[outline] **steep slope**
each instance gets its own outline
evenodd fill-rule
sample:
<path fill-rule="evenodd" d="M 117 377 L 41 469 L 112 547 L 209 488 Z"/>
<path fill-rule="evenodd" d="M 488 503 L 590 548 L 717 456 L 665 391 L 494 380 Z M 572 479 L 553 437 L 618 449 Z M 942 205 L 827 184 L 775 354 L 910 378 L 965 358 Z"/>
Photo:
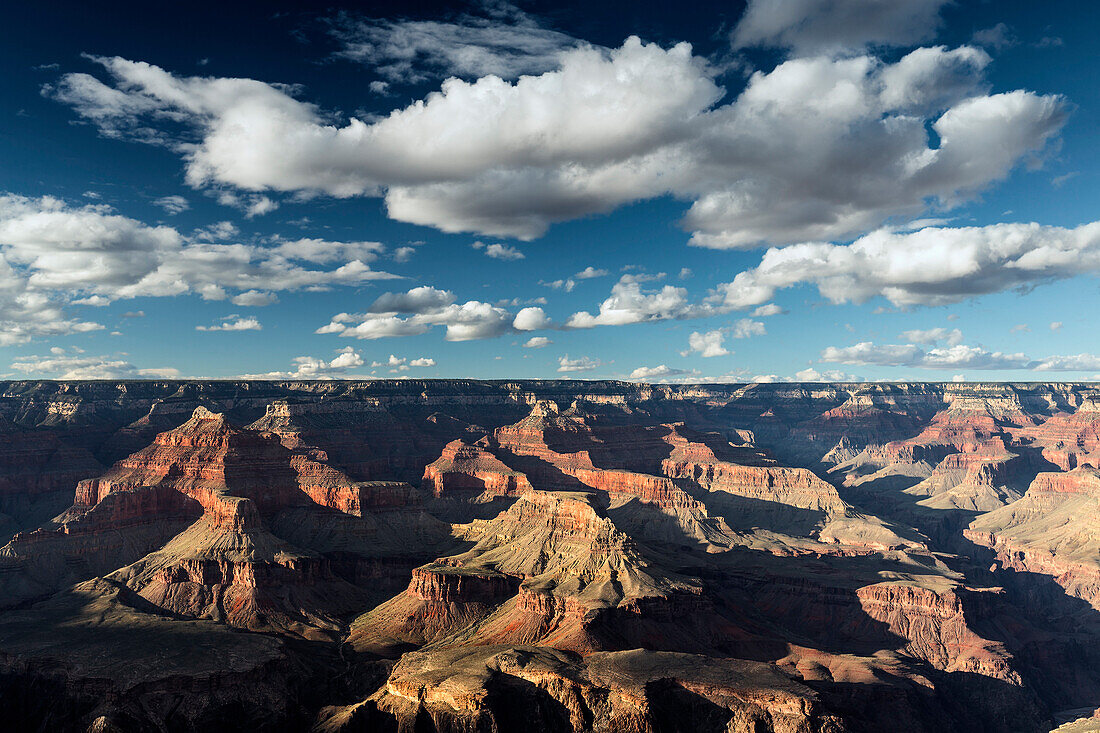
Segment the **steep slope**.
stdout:
<path fill-rule="evenodd" d="M 1016 571 L 1050 576 L 1070 594 L 1086 601 L 1100 611 L 1100 469 L 1081 467 L 1066 473 L 1040 473 L 1019 501 L 976 518 L 964 533 L 968 539 L 994 550 L 998 561 L 1003 567 Z"/>
<path fill-rule="evenodd" d="M 488 442 L 484 439 L 472 444 L 456 439 L 445 446 L 439 457 L 425 468 L 421 485 L 437 499 L 456 499 L 461 502 L 484 503 L 500 498 L 515 497 L 533 489 L 531 483 L 523 473 L 511 469 L 485 449 Z"/>
<path fill-rule="evenodd" d="M 662 472 L 671 478 L 691 481 L 707 493 L 702 498 L 711 513 L 722 516 L 734 529 L 746 532 L 763 529 L 773 534 L 810 538 L 818 542 L 882 549 L 897 547 L 919 547 L 921 542 L 903 538 L 896 530 L 877 518 L 859 513 L 840 498 L 836 489 L 806 469 L 765 465 L 734 463 L 719 459 L 711 446 L 689 440 L 674 429 L 664 437 L 673 450 L 662 463 Z"/>
<path fill-rule="evenodd" d="M 1059 412 L 1040 424 L 1019 432 L 1019 439 L 1040 448 L 1042 457 L 1063 471 L 1069 471 L 1079 466 L 1100 467 L 1100 399 L 1088 395 L 1073 412 Z"/>
<path fill-rule="evenodd" d="M 336 631 L 339 618 L 365 603 L 369 595 L 348 576 L 346 564 L 307 547 L 300 547 L 272 533 L 268 525 L 281 526 L 280 517 L 292 513 L 301 527 L 336 522 L 334 515 L 358 516 L 387 508 L 404 508 L 418 496 L 405 484 L 355 483 L 337 470 L 284 447 L 274 435 L 234 427 L 222 416 L 199 406 L 185 424 L 158 435 L 153 444 L 119 462 L 103 476 L 80 483 L 73 506 L 48 527 L 14 538 L 0 553 L 14 573 L 8 575 L 9 598 L 29 597 L 91 575 L 105 575 L 125 583 L 159 608 L 187 617 L 214 619 L 245 628 L 272 628 L 308 636 L 315 630 Z M 387 538 L 376 522 L 366 547 L 346 548 L 373 556 L 398 554 L 403 539 L 394 532 Z M 422 521 L 437 542 L 446 535 L 445 527 L 425 517 Z M 410 517 L 391 512 L 400 529 L 408 529 Z"/>
<path fill-rule="evenodd" d="M 64 510 L 71 503 L 73 491 L 80 480 L 101 473 L 103 468 L 87 450 L 66 441 L 55 431 L 48 429 L 26 430 L 0 415 L 0 541 L 6 541 L 17 531 L 33 528 Z"/>
<path fill-rule="evenodd" d="M 301 720 L 299 711 L 301 682 L 288 658 L 286 643 L 271 636 L 234 633 L 230 628 L 208 621 L 183 620 L 162 615 L 123 585 L 104 579 L 94 579 L 77 585 L 48 600 L 24 610 L 6 611 L 0 618 L 0 700 L 4 705 L 7 730 L 155 730 L 167 724 L 179 730 L 197 730 L 224 726 L 229 719 L 249 720 L 256 729 Z"/>
<path fill-rule="evenodd" d="M 794 682 L 772 665 L 666 652 L 629 651 L 592 654 L 582 662 L 570 655 L 550 648 L 485 646 L 407 654 L 395 668 L 383 688 L 367 700 L 351 706 L 325 709 L 316 730 L 325 733 L 356 730 L 410 730 L 417 725 L 430 725 L 435 730 L 535 730 L 559 732 L 606 730 L 628 733 L 658 730 L 745 731 L 788 733 L 839 733 L 846 729 L 837 717 L 829 714 L 811 689 Z"/>
<path fill-rule="evenodd" d="M 532 491 L 523 495 L 513 506 L 492 521 L 477 520 L 465 529 L 466 539 L 476 542 L 470 550 L 417 569 L 406 591 L 353 622 L 352 642 L 362 648 L 385 648 L 396 644 L 453 643 L 543 644 L 583 652 L 609 647 L 667 645 L 702 648 L 707 637 L 692 636 L 701 630 L 687 627 L 695 621 L 719 626 L 736 635 L 734 627 L 707 613 L 698 583 L 663 569 L 600 512 L 589 493 Z"/>
<path fill-rule="evenodd" d="M 42 507 L 38 488 L 68 486 L 72 507 L 35 531 L 25 524 L 0 553 L 0 699 L 22 729 L 207 730 L 243 724 L 276 729 L 371 730 L 667 730 L 1046 731 L 1055 712 L 1100 705 L 1100 623 L 1094 456 L 1095 387 L 1069 384 L 665 385 L 559 381 L 379 380 L 371 382 L 0 382 L 0 479 L 14 476 L 9 496 Z M 74 454 L 114 466 L 77 476 Z"/>
<path fill-rule="evenodd" d="M 662 425 L 655 430 L 638 426 L 596 430 L 589 424 L 591 419 L 574 406 L 563 414 L 553 401 L 540 401 L 534 405 L 529 415 L 515 424 L 498 428 L 485 444 L 506 464 L 523 470 L 532 484 L 540 490 L 596 491 L 627 532 L 650 541 L 670 544 L 697 543 L 708 549 L 717 550 L 737 543 L 737 536 L 722 519 L 709 516 L 704 504 L 667 477 L 611 466 L 622 465 L 659 468 L 661 458 L 671 450 L 662 437 L 669 430 Z M 593 453 L 599 456 L 600 468 L 593 461 Z"/>
<path fill-rule="evenodd" d="M 846 496 L 877 514 L 918 527 L 942 540 L 958 536 L 961 527 L 979 512 L 992 510 L 1017 500 L 1045 462 L 1029 442 L 1018 439 L 1046 419 L 1046 407 L 1026 408 L 1023 401 L 1032 399 L 1009 385 L 991 385 L 944 395 L 948 408 L 938 411 L 914 437 L 878 444 L 870 444 L 855 456 L 830 468 L 830 475 L 846 488 Z"/>

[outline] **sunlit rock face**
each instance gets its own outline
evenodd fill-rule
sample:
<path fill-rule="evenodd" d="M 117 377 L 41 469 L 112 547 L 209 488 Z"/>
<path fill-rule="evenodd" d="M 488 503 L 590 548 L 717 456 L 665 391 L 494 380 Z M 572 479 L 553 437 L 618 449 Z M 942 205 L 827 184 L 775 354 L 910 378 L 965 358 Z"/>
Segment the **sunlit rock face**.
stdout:
<path fill-rule="evenodd" d="M 1 700 L 18 703 L 24 727 L 217 729 L 241 714 L 271 728 L 327 730 L 512 730 L 518 724 L 562 731 L 631 730 L 844 731 L 1049 730 L 1056 712 L 1100 705 L 1100 484 L 1096 396 L 1091 387 L 1072 385 L 763 385 L 657 386 L 607 382 L 407 381 L 397 382 L 252 382 L 2 383 L 0 403 L 0 507 L 7 536 L 0 553 Z"/>

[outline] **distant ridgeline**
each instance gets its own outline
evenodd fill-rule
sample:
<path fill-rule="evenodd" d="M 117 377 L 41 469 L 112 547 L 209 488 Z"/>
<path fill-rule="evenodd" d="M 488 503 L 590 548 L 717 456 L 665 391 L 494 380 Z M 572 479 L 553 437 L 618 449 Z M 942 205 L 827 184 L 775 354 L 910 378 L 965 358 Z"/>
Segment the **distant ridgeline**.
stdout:
<path fill-rule="evenodd" d="M 1048 731 L 1065 711 L 1100 708 L 1100 390 L 1086 384 L 801 384 L 655 385 L 607 381 L 524 380 L 230 381 L 0 381 L 0 698 L 15 730 L 620 731 Z"/>

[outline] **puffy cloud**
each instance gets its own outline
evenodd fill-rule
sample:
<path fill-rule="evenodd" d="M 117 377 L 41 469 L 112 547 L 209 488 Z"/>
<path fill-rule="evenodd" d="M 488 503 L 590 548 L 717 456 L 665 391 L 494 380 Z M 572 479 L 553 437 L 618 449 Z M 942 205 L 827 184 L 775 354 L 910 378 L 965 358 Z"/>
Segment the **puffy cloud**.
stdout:
<path fill-rule="evenodd" d="M 108 295 L 111 290 L 132 285 L 161 265 L 166 253 L 178 253 L 184 244 L 183 237 L 174 229 L 164 226 L 150 227 L 130 218 L 110 213 L 109 207 L 102 205 L 69 206 L 60 200 L 48 196 L 36 199 L 12 195 L 0 195 L 0 242 L 4 257 L 9 263 L 23 267 L 29 272 L 28 285 L 38 290 L 67 290 L 90 294 Z"/>
<path fill-rule="evenodd" d="M 111 304 L 110 299 L 97 295 L 82 298 L 71 301 L 73 305 L 82 305 L 94 307 L 104 307 Z"/>
<path fill-rule="evenodd" d="M 933 369 L 977 369 L 1057 371 L 1076 371 L 1093 370 L 1100 367 L 1100 357 L 1089 354 L 1081 354 L 1070 356 L 1051 356 L 1036 361 L 1021 353 L 1008 354 L 1000 352 L 990 352 L 977 346 L 956 345 L 925 350 L 915 345 L 876 345 L 871 342 L 862 342 L 850 347 L 828 347 L 822 353 L 822 360 L 828 362 L 928 368 Z"/>
<path fill-rule="evenodd" d="M 553 281 L 539 281 L 539 284 L 549 288 L 563 290 L 566 292 L 572 292 L 576 285 L 575 279 L 570 278 L 568 279 L 561 279 Z"/>
<path fill-rule="evenodd" d="M 1054 321 L 1049 324 L 1050 330 L 1055 332 L 1060 331 L 1063 327 L 1063 322 L 1059 321 Z"/>
<path fill-rule="evenodd" d="M 588 265 L 585 269 L 574 274 L 573 278 L 580 280 L 597 278 L 606 276 L 610 273 L 605 269 L 598 269 Z"/>
<path fill-rule="evenodd" d="M 778 290 L 804 284 L 814 284 L 823 296 L 834 303 L 859 302 L 881 295 L 897 306 L 938 305 L 958 302 L 971 297 L 1100 271 L 1100 221 L 1070 229 L 1030 223 L 1009 223 L 978 227 L 941 228 L 933 227 L 914 232 L 876 231 L 847 244 L 809 243 L 767 250 L 758 266 L 738 274 L 732 282 L 720 285 L 710 303 L 733 308 L 751 307 L 770 300 Z"/>
<path fill-rule="evenodd" d="M 55 347 L 49 356 L 32 356 L 22 357 L 11 364 L 11 368 L 29 376 L 55 378 L 67 380 L 94 379 L 172 378 L 181 376 L 176 368 L 139 368 L 125 360 L 106 356 L 64 355 L 64 350 Z"/>
<path fill-rule="evenodd" d="M 811 367 L 795 373 L 795 381 L 812 382 L 845 382 L 860 381 L 859 378 L 838 370 L 828 370 L 821 372 Z"/>
<path fill-rule="evenodd" d="M 278 297 L 273 293 L 256 290 L 248 290 L 237 295 L 231 298 L 232 303 L 239 306 L 252 307 L 261 307 L 273 304 L 279 302 Z"/>
<path fill-rule="evenodd" d="M 596 369 L 603 363 L 597 359 L 593 359 L 586 356 L 582 356 L 576 359 L 570 359 L 568 354 L 560 356 L 558 372 L 563 373 L 590 371 Z"/>
<path fill-rule="evenodd" d="M 328 362 L 327 369 L 332 370 L 340 370 L 360 366 L 364 363 L 360 354 L 354 351 L 353 347 L 346 347 L 338 351 L 338 356 Z"/>
<path fill-rule="evenodd" d="M 747 338 L 754 336 L 766 335 L 766 330 L 765 325 L 761 322 L 746 318 L 738 320 L 730 329 L 731 336 L 738 339 Z"/>
<path fill-rule="evenodd" d="M 395 369 L 405 367 L 408 359 L 404 357 L 398 357 L 392 353 L 386 362 L 375 361 L 370 364 L 371 368 L 383 367 L 390 367 Z"/>
<path fill-rule="evenodd" d="M 743 92 L 720 104 L 728 92 L 715 83 L 716 72 L 685 43 L 666 49 L 630 37 L 617 49 L 578 47 L 563 51 L 554 70 L 509 81 L 498 76 L 444 80 L 439 91 L 378 119 L 339 119 L 296 97 L 294 89 L 253 80 L 176 76 L 153 65 L 116 58 L 95 58 L 106 69 L 110 84 L 87 74 L 67 74 L 48 92 L 108 134 L 174 146 L 185 159 L 188 184 L 253 197 L 273 192 L 383 197 L 390 217 L 451 232 L 468 231 L 527 239 L 541 235 L 551 223 L 611 210 L 626 203 L 669 194 L 692 203 L 684 221 L 696 245 L 727 248 L 851 237 L 891 217 L 915 215 L 934 203 L 945 210 L 979 193 L 1057 135 L 1066 115 L 1062 99 L 1019 91 L 989 96 L 983 74 L 990 57 L 977 48 L 925 48 L 889 64 L 870 56 L 795 58 L 752 76 Z M 868 22 L 877 16 L 850 0 L 841 4 Z M 882 10 L 884 27 L 901 28 L 893 14 Z"/>
<path fill-rule="evenodd" d="M 355 260 L 362 262 L 370 262 L 377 259 L 378 254 L 384 250 L 384 246 L 377 242 L 336 242 L 313 238 L 306 238 L 292 241 L 282 241 L 271 250 L 277 254 L 290 259 L 323 264 L 338 261 L 345 262 Z"/>
<path fill-rule="evenodd" d="M 913 344 L 899 345 L 877 345 L 871 342 L 862 342 L 849 347 L 827 347 L 822 353 L 822 361 L 867 365 L 896 366 L 934 368 L 1013 369 L 1026 368 L 1031 361 L 1025 354 L 1004 354 L 1000 352 L 992 353 L 978 347 L 959 345 L 943 348 L 934 348 L 927 351 Z"/>
<path fill-rule="evenodd" d="M 410 246 L 403 246 L 395 249 L 392 256 L 393 260 L 398 263 L 404 263 L 410 260 L 413 254 L 415 254 L 415 248 Z"/>
<path fill-rule="evenodd" d="M 169 195 L 154 200 L 153 203 L 165 210 L 165 212 L 171 215 L 179 214 L 189 209 L 190 205 L 188 201 L 185 197 L 178 195 Z"/>
<path fill-rule="evenodd" d="M 375 339 L 419 335 L 427 332 L 431 328 L 429 324 L 411 319 L 404 319 L 395 315 L 379 314 L 354 314 L 342 313 L 334 316 L 330 323 L 315 330 L 319 334 L 336 334 L 340 336 L 371 340 Z M 362 321 L 355 325 L 348 324 L 357 320 Z"/>
<path fill-rule="evenodd" d="M 525 255 L 516 248 L 496 243 L 486 245 L 484 242 L 476 241 L 471 246 L 475 249 L 483 250 L 485 255 L 495 259 L 510 260 L 518 260 L 525 259 Z"/>
<path fill-rule="evenodd" d="M 196 330 L 201 331 L 241 331 L 262 330 L 262 325 L 255 317 L 243 317 L 229 316 L 219 324 L 212 326 L 196 326 Z"/>
<path fill-rule="evenodd" d="M 4 281 L 3 272 L 4 263 L 0 262 L 0 347 L 25 343 L 36 338 L 96 331 L 105 329 L 104 324 L 67 317 L 63 310 L 50 303 L 48 299 L 37 293 L 18 292 L 22 289 L 22 283 L 17 280 L 10 283 Z"/>
<path fill-rule="evenodd" d="M 103 325 L 96 322 L 79 320 L 68 316 L 63 309 L 46 294 L 32 288 L 24 274 L 13 269 L 4 256 L 4 251 L 0 247 L 0 346 L 8 346 L 27 342 L 36 337 L 81 333 L 105 329 Z"/>
<path fill-rule="evenodd" d="M 427 357 L 421 357 L 410 360 L 406 357 L 401 357 L 391 354 L 385 362 L 376 361 L 371 363 L 371 367 L 375 368 L 380 367 L 388 367 L 391 373 L 398 373 L 408 371 L 412 368 L 421 368 L 435 366 L 436 363 L 434 359 Z"/>
<path fill-rule="evenodd" d="M 687 374 L 691 373 L 686 370 L 672 368 L 663 364 L 655 367 L 639 367 L 633 370 L 630 375 L 631 379 L 643 381 L 648 381 Z"/>
<path fill-rule="evenodd" d="M 232 221 L 221 221 L 204 227 L 197 228 L 192 235 L 192 240 L 209 241 L 221 241 L 236 238 L 239 234 L 239 229 Z"/>
<path fill-rule="evenodd" d="M 34 337 L 97 330 L 103 325 L 75 319 L 65 313 L 66 304 L 104 305 L 115 300 L 146 296 L 171 296 L 194 293 L 213 300 L 225 299 L 232 292 L 324 289 L 337 285 L 355 285 L 396 276 L 373 270 L 357 258 L 332 269 L 310 269 L 297 264 L 298 255 L 278 252 L 278 248 L 238 244 L 216 244 L 200 239 L 201 233 L 188 237 L 168 226 L 152 226 L 118 214 L 105 205 L 72 206 L 56 198 L 0 195 L 0 344 L 19 343 Z"/>
<path fill-rule="evenodd" d="M 396 293 L 388 292 L 378 297 L 369 308 L 369 313 L 424 313 L 437 311 L 451 304 L 456 300 L 452 292 L 429 286 L 420 286 L 403 293 Z"/>
<path fill-rule="evenodd" d="M 536 336 L 531 338 L 523 344 L 523 348 L 542 348 L 550 345 L 554 342 L 547 337 Z"/>
<path fill-rule="evenodd" d="M 949 0 L 782 0 L 750 0 L 747 9 L 731 35 L 734 47 L 755 46 L 769 46 L 793 49 L 797 52 L 832 52 L 861 48 L 872 45 L 908 45 L 930 39 L 939 25 L 939 11 Z"/>
<path fill-rule="evenodd" d="M 476 301 L 469 301 L 461 305 L 453 304 L 438 313 L 419 316 L 434 325 L 442 325 L 446 327 L 446 340 L 453 341 L 475 340 L 496 337 L 512 331 L 514 318 L 510 312 L 487 303 Z"/>
<path fill-rule="evenodd" d="M 765 304 L 753 309 L 752 316 L 757 317 L 768 317 L 785 313 L 785 311 L 779 306 L 775 304 Z"/>
<path fill-rule="evenodd" d="M 689 337 L 689 349 L 680 353 L 683 357 L 693 353 L 699 353 L 701 357 L 706 358 L 725 356 L 733 353 L 725 348 L 723 344 L 727 332 L 733 338 L 738 339 L 767 334 L 763 323 L 745 318 L 728 327 L 704 332 L 692 332 Z"/>
<path fill-rule="evenodd" d="M 513 79 L 522 74 L 536 74 L 558 66 L 563 51 L 580 43 L 570 36 L 545 28 L 534 18 L 505 3 L 495 3 L 481 8 L 485 15 L 464 14 L 450 21 L 431 21 L 340 18 L 333 26 L 333 33 L 342 44 L 338 56 L 367 65 L 371 71 L 394 83 L 415 83 L 434 76 L 478 77 L 491 74 L 506 79 Z"/>
<path fill-rule="evenodd" d="M 681 354 L 686 356 L 693 352 L 697 352 L 704 358 L 725 356 L 732 353 L 723 346 L 725 335 L 722 330 L 718 329 L 703 333 L 697 332 L 691 333 L 689 337 L 689 349 Z"/>
<path fill-rule="evenodd" d="M 1038 371 L 1094 371 L 1100 369 L 1100 356 L 1083 353 L 1078 355 L 1055 356 L 1048 357 L 1035 364 L 1033 368 Z"/>
<path fill-rule="evenodd" d="M 264 374 L 250 375 L 242 375 L 242 378 L 277 379 L 330 379 L 346 375 L 348 371 L 361 366 L 365 363 L 361 355 L 351 347 L 346 347 L 337 351 L 337 356 L 330 360 L 309 356 L 303 356 L 295 357 L 292 361 L 295 367 L 294 371 L 280 372 L 269 372 Z"/>
<path fill-rule="evenodd" d="M 660 320 L 693 318 L 711 314 L 715 311 L 707 305 L 693 305 L 688 302 L 686 289 L 667 285 L 658 290 L 643 290 L 642 283 L 651 278 L 645 276 L 626 274 L 612 288 L 610 296 L 600 304 L 598 315 L 594 316 L 586 311 L 574 313 L 566 322 L 567 328 L 588 328 L 604 325 L 621 325 Z"/>
<path fill-rule="evenodd" d="M 220 204 L 233 207 L 242 211 L 247 219 L 266 214 L 279 208 L 279 203 L 265 195 L 243 195 L 223 190 L 216 193 L 216 199 Z"/>
<path fill-rule="evenodd" d="M 513 322 L 513 326 L 516 330 L 523 331 L 530 331 L 542 329 L 550 327 L 551 323 L 550 319 L 540 307 L 525 307 L 517 313 Z"/>
<path fill-rule="evenodd" d="M 447 341 L 463 341 L 496 337 L 504 334 L 547 327 L 550 322 L 541 308 L 529 307 L 514 315 L 504 308 L 487 303 L 473 300 L 458 305 L 454 293 L 429 286 L 420 286 L 403 293 L 385 293 L 375 300 L 365 314 L 340 313 L 333 317 L 330 323 L 318 329 L 317 333 L 367 339 L 419 335 L 427 332 L 433 326 L 445 326 Z"/>
<path fill-rule="evenodd" d="M 909 64 L 912 54 L 889 66 L 868 57 L 795 59 L 766 74 L 757 72 L 731 109 L 713 113 L 724 118 L 706 142 L 712 154 L 698 162 L 700 181 L 720 175 L 727 183 L 700 192 L 684 219 L 696 245 L 723 248 L 753 246 L 761 242 L 780 244 L 815 239 L 844 239 L 871 228 L 889 217 L 919 213 L 934 199 L 946 210 L 1007 175 L 1024 156 L 1043 148 L 1064 122 L 1065 110 L 1062 99 L 1019 91 L 994 95 L 978 95 L 981 68 L 989 57 L 973 49 L 919 49 L 920 64 Z M 968 80 L 972 96 L 950 102 Z M 931 147 L 927 126 L 939 137 L 939 145 Z M 741 148 L 752 140 L 753 150 Z"/>
<path fill-rule="evenodd" d="M 958 328 L 950 330 L 940 327 L 925 330 L 915 329 L 902 332 L 901 337 L 911 343 L 929 345 L 945 342 L 949 346 L 954 346 L 960 344 L 963 339 L 963 334 Z"/>

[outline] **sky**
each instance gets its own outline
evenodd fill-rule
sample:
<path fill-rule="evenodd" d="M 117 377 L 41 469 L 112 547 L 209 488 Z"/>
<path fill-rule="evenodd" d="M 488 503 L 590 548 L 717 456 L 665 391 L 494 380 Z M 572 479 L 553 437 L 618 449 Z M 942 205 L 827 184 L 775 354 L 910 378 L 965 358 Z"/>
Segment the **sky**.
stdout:
<path fill-rule="evenodd" d="M 21 3 L 6 9 L 0 54 L 0 378 L 608 378 L 660 382 L 837 381 L 1068 381 L 1100 378 L 1100 340 L 1094 327 L 1100 267 L 1100 10 L 1068 0 L 1039 3 L 972 0 L 751 0 L 747 3 L 247 3 Z"/>

